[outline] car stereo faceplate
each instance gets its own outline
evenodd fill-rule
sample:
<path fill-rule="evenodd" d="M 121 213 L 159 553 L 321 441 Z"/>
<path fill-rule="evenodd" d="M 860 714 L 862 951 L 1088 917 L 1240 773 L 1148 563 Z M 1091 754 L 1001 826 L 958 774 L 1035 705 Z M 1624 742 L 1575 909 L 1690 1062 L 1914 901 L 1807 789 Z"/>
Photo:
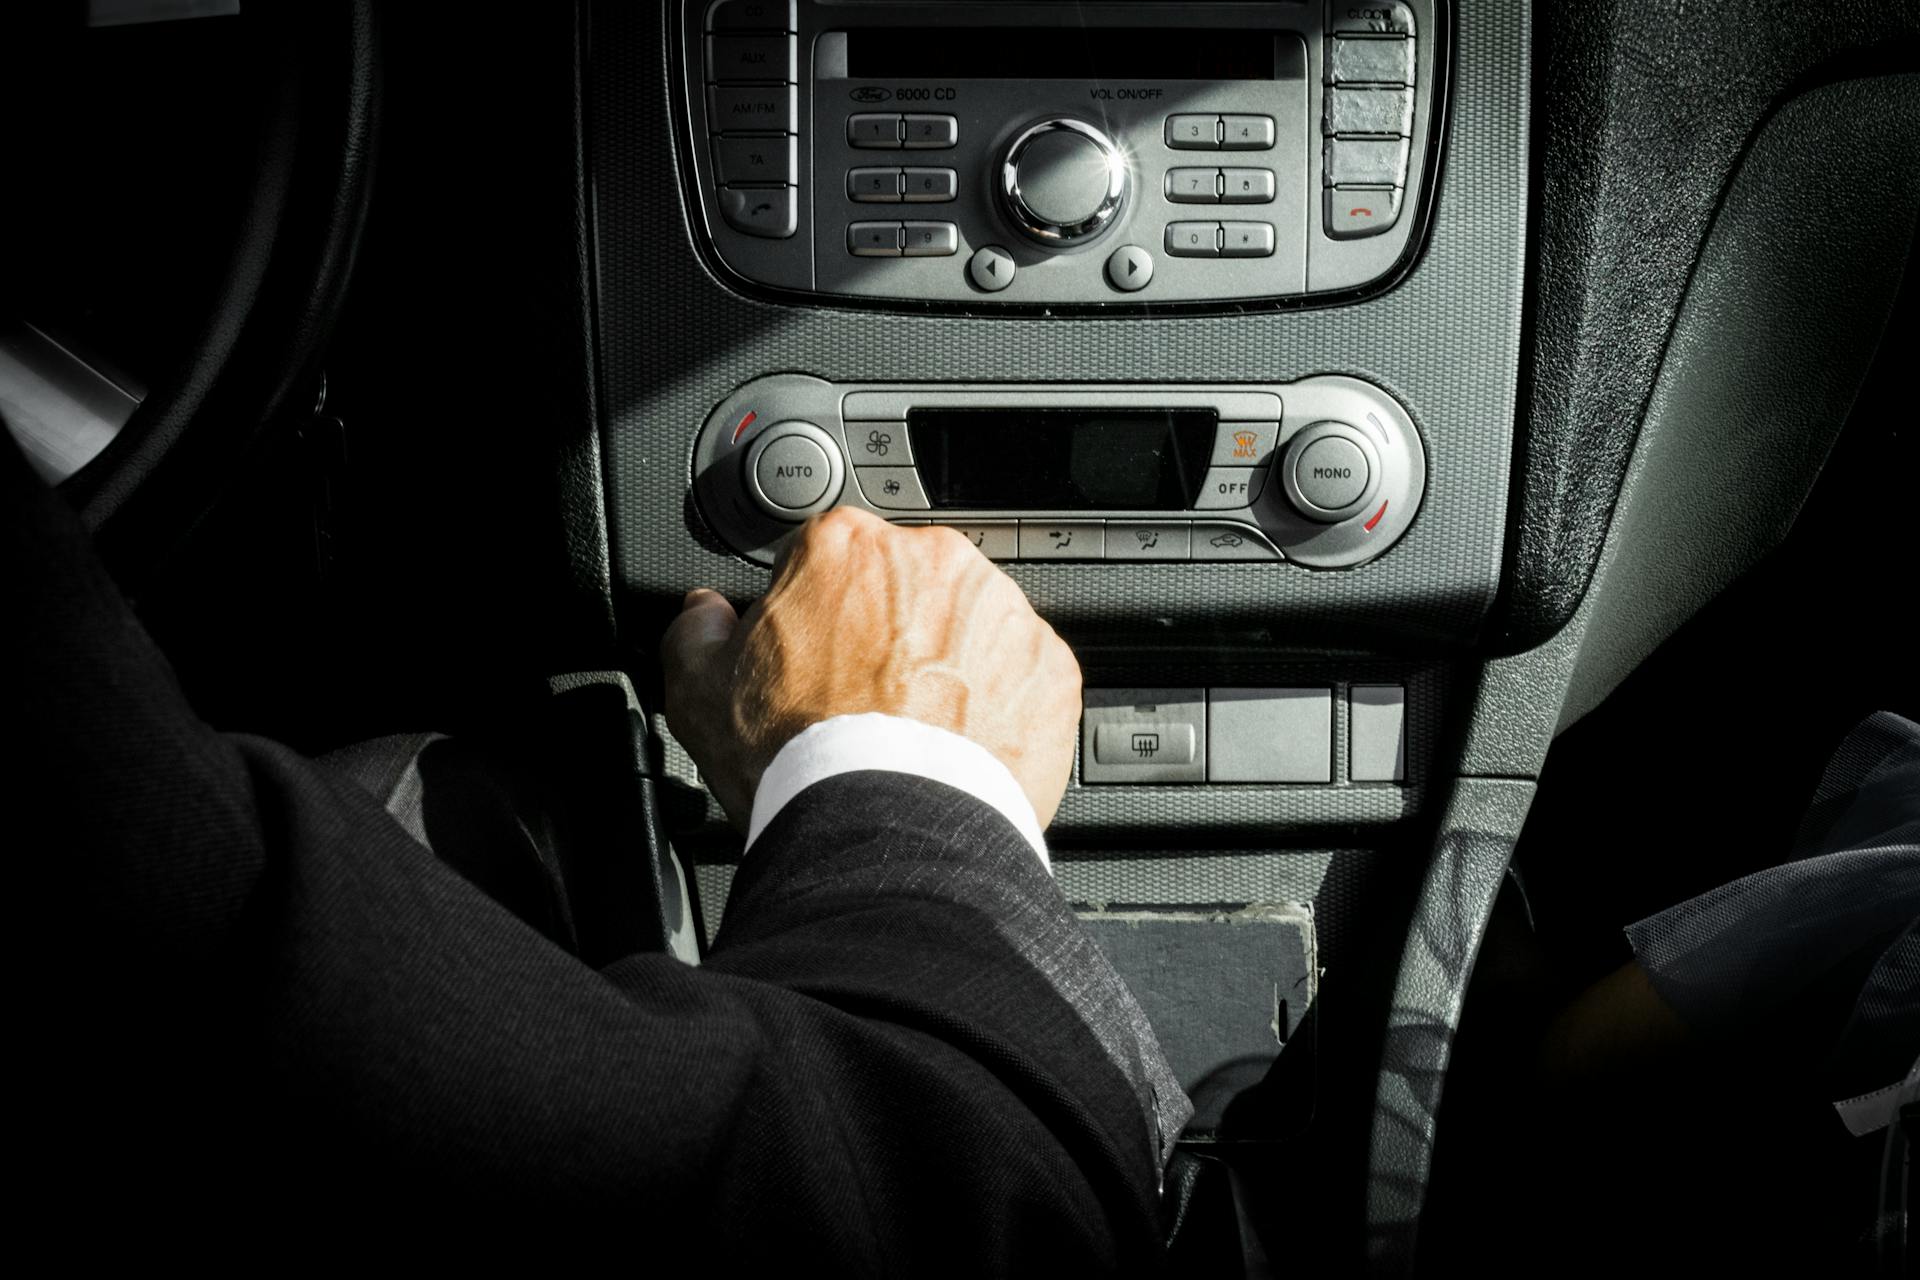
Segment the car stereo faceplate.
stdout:
<path fill-rule="evenodd" d="M 1387 277 L 1413 247 L 1430 160 L 1439 17 L 1434 0 L 1252 4 L 839 4 L 808 0 L 691 0 L 678 12 L 687 167 L 699 234 L 724 269 L 743 282 L 820 295 L 998 308 L 1256 301 L 1352 290 Z"/>

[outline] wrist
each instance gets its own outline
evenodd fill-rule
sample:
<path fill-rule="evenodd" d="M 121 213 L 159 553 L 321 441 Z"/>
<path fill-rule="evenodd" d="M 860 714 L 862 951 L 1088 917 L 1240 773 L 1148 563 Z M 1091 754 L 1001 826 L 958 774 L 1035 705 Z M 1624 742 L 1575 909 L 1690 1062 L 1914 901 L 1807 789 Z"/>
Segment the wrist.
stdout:
<path fill-rule="evenodd" d="M 839 715 L 814 723 L 787 740 L 767 765 L 754 792 L 747 829 L 748 848 L 784 806 L 808 786 L 841 773 L 869 770 L 903 773 L 930 778 L 969 793 L 999 812 L 1028 842 L 1045 867 L 1050 865 L 1041 825 L 1029 798 L 1007 765 L 981 744 L 951 731 L 907 717 L 880 713 Z"/>

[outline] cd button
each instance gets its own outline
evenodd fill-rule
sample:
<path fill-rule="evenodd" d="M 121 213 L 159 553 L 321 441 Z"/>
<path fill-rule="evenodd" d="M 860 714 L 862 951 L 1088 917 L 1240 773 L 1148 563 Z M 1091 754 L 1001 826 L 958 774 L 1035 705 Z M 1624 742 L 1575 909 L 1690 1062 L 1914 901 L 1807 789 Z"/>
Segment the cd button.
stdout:
<path fill-rule="evenodd" d="M 1190 558 L 1191 528 L 1186 522 L 1131 522 L 1109 521 L 1106 526 L 1106 559 L 1112 560 L 1157 561 L 1186 561 Z"/>
<path fill-rule="evenodd" d="M 1018 555 L 1018 526 L 1015 522 L 995 523 L 958 523 L 940 522 L 960 533 L 990 560 L 998 562 L 1015 560 Z"/>
<path fill-rule="evenodd" d="M 927 510 L 929 505 L 916 469 L 909 466 L 857 466 L 855 470 L 859 485 L 869 504 L 877 508 L 888 510 Z"/>
<path fill-rule="evenodd" d="M 1211 463 L 1216 467 L 1231 466 L 1246 467 L 1268 462 L 1277 441 L 1279 422 L 1225 422 L 1218 427 Z"/>
<path fill-rule="evenodd" d="M 1267 478 L 1268 470 L 1265 466 L 1253 467 L 1212 467 L 1207 474 L 1201 490 L 1194 503 L 1195 510 L 1225 510 L 1243 508 L 1257 500 Z"/>
<path fill-rule="evenodd" d="M 1019 524 L 1019 558 L 1023 561 L 1054 560 L 1098 560 L 1104 558 L 1104 526 L 1098 521 L 1023 521 Z"/>
<path fill-rule="evenodd" d="M 796 30 L 796 0 L 719 0 L 710 9 L 707 16 L 707 29 L 711 31 L 747 31 L 758 30 L 791 32 Z"/>

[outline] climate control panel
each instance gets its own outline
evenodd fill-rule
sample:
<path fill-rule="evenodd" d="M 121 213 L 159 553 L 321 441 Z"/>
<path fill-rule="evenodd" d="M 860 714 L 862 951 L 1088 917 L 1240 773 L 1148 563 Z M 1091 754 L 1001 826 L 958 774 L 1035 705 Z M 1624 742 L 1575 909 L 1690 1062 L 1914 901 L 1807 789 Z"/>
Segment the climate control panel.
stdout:
<path fill-rule="evenodd" d="M 804 375 L 781 373 L 749 382 L 713 409 L 695 442 L 691 478 L 698 510 L 723 541 L 747 558 L 770 564 L 782 539 L 805 518 L 838 506 L 857 506 L 899 523 L 957 527 L 991 558 L 1004 561 L 1288 562 L 1319 569 L 1349 568 L 1380 556 L 1410 527 L 1425 490 L 1424 445 L 1407 411 L 1383 390 L 1358 379 L 1331 375 L 1260 386 L 837 384 Z"/>

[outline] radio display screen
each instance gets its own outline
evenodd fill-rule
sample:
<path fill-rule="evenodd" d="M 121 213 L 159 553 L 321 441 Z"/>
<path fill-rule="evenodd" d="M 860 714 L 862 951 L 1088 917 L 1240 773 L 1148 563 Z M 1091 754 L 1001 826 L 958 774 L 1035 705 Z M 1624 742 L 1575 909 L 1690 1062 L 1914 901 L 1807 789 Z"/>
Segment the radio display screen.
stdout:
<path fill-rule="evenodd" d="M 855 79 L 1270 80 L 1276 79 L 1275 30 L 1147 29 L 1068 27 L 973 28 L 948 27 L 935 30 L 923 28 L 852 28 L 847 34 L 847 74 Z"/>
<path fill-rule="evenodd" d="M 917 468 L 932 507 L 953 510 L 1183 510 L 1190 507 L 1204 481 L 1215 438 L 1218 414 L 1210 409 L 1085 411 L 1077 410 L 943 409 L 910 411 L 907 427 Z"/>

